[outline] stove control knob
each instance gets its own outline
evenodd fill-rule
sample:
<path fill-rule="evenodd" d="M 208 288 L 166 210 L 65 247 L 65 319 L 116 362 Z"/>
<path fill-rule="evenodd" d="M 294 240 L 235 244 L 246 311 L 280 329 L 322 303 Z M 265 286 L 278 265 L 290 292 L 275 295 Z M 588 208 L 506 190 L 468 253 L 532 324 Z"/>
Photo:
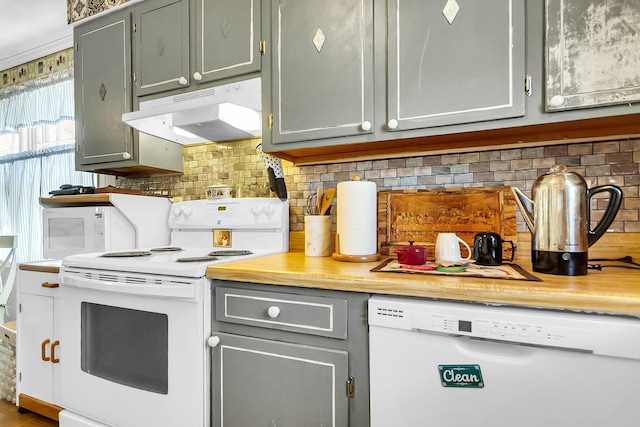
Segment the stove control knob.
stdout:
<path fill-rule="evenodd" d="M 208 338 L 207 342 L 208 344 L 211 348 L 215 348 L 220 342 L 220 338 L 217 336 L 212 336 Z"/>
<path fill-rule="evenodd" d="M 268 316 L 273 319 L 277 318 L 279 316 L 280 312 L 280 308 L 277 306 L 270 306 L 267 311 Z"/>
<path fill-rule="evenodd" d="M 273 206 L 269 204 L 270 205 L 266 205 L 264 209 L 264 212 L 269 216 L 273 215 L 274 211 L 275 211 Z"/>
<path fill-rule="evenodd" d="M 193 212 L 192 208 L 188 206 L 178 206 L 173 209 L 173 215 L 176 217 L 184 216 L 185 217 L 189 217 Z"/>
<path fill-rule="evenodd" d="M 175 207 L 173 210 L 174 217 L 175 216 L 180 216 L 182 213 L 182 208 L 180 207 Z"/>
<path fill-rule="evenodd" d="M 251 211 L 252 212 L 254 216 L 259 216 L 262 212 L 263 208 L 262 205 L 257 204 L 252 206 Z"/>

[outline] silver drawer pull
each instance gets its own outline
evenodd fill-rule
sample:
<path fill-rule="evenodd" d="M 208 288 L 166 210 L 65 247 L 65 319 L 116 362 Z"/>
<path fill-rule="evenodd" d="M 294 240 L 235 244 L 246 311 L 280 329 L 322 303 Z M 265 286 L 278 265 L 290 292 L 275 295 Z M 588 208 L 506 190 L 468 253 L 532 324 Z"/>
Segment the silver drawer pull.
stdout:
<path fill-rule="evenodd" d="M 280 308 L 277 306 L 271 306 L 267 309 L 267 313 L 270 318 L 274 319 L 278 317 L 280 313 Z"/>

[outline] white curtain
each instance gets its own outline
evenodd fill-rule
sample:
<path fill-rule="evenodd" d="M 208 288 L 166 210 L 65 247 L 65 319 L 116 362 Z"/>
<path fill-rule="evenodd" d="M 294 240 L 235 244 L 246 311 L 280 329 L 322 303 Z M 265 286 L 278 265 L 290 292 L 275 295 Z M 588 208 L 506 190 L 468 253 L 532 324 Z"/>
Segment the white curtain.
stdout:
<path fill-rule="evenodd" d="M 6 88 L 0 91 L 0 152 L 6 155 L 0 157 L 0 235 L 14 234 L 18 236 L 16 255 L 17 263 L 43 259 L 43 240 L 42 207 L 39 202 L 39 197 L 49 197 L 49 192 L 58 188 L 63 184 L 95 186 L 95 174 L 75 171 L 73 85 L 72 69 L 17 86 Z"/>
<path fill-rule="evenodd" d="M 18 262 L 25 262 L 43 259 L 43 238 L 42 207 L 39 202 L 40 197 L 50 197 L 49 192 L 58 188 L 63 184 L 70 184 L 88 186 L 95 186 L 95 174 L 75 171 L 74 145 L 65 145 L 20 155 L 6 156 L 0 163 L 0 235 L 18 235 L 18 246 L 16 252 L 16 258 Z"/>
<path fill-rule="evenodd" d="M 71 69 L 63 72 L 51 74 L 45 78 L 28 81 L 19 85 L 10 86 L 0 91 L 0 133 L 16 133 L 20 128 L 31 127 L 44 124 L 54 124 L 64 120 L 74 120 L 74 106 L 73 73 Z"/>

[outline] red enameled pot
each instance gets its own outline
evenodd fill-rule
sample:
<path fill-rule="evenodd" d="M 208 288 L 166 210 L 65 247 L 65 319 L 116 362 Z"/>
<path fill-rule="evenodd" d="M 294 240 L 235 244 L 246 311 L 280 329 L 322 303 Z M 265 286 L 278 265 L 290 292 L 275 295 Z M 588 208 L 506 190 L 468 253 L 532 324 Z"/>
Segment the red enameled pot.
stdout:
<path fill-rule="evenodd" d="M 399 246 L 399 247 L 395 249 L 395 252 L 398 256 L 398 262 L 402 264 L 417 265 L 421 265 L 426 263 L 427 255 L 427 249 L 425 246 L 415 245 L 410 241 L 410 245 Z"/>

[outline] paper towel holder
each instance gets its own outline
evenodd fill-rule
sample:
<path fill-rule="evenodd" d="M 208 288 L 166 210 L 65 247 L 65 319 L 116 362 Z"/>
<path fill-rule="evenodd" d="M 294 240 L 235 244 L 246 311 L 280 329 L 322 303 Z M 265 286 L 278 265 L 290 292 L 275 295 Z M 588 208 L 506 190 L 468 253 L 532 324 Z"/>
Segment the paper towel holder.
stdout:
<path fill-rule="evenodd" d="M 377 261 L 381 259 L 381 255 L 378 253 L 370 255 L 349 255 L 341 254 L 340 251 L 339 241 L 340 241 L 338 233 L 335 236 L 335 251 L 332 255 L 332 259 L 337 261 L 350 262 L 370 262 Z"/>

